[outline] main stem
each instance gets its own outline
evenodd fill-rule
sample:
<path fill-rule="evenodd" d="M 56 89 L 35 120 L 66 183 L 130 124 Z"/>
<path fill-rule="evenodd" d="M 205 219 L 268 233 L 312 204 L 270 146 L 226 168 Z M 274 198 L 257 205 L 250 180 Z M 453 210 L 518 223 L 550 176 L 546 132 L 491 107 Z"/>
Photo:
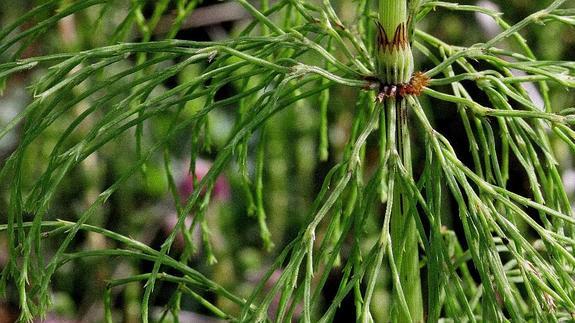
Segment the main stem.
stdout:
<path fill-rule="evenodd" d="M 394 199 L 394 205 L 391 216 L 390 235 L 393 253 L 393 261 L 398 272 L 400 286 L 394 286 L 391 321 L 396 322 L 408 322 L 410 317 L 412 322 L 423 322 L 423 306 L 419 265 L 418 234 L 414 217 L 418 215 L 415 205 L 408 195 L 403 193 L 399 184 L 393 192 L 389 192 L 390 199 Z M 413 59 L 407 27 L 408 23 L 407 0 L 379 0 L 379 20 L 376 58 L 377 66 L 377 78 L 385 85 L 399 85 L 408 83 L 413 72 Z M 394 129 L 397 125 L 398 143 L 388 149 L 395 149 L 399 154 L 401 162 L 410 175 L 412 171 L 410 139 L 408 127 L 406 99 L 398 96 L 385 98 L 389 122 L 394 122 L 387 127 Z M 400 303 L 398 293 L 402 291 L 409 310 L 409 315 L 400 309 Z"/>
<path fill-rule="evenodd" d="M 413 57 L 408 36 L 408 23 L 407 0 L 379 0 L 380 17 L 378 25 L 378 33 L 376 47 L 376 54 L 377 76 L 382 83 L 389 85 L 398 85 L 408 82 L 413 72 Z"/>
<path fill-rule="evenodd" d="M 390 236 L 393 249 L 393 260 L 398 270 L 400 284 L 410 312 L 411 322 L 423 322 L 423 306 L 421 286 L 419 260 L 418 235 L 415 219 L 417 215 L 416 206 L 411 196 L 407 194 L 399 186 L 389 195 L 393 194 L 395 206 L 391 215 Z M 389 109 L 388 114 L 397 113 L 398 135 L 398 150 L 400 159 L 408 174 L 412 175 L 411 150 L 410 137 L 407 116 L 407 105 L 405 99 L 399 98 L 395 103 L 394 109 Z M 404 312 L 398 309 L 399 300 L 394 299 L 392 305 L 392 322 L 409 322 Z M 397 291 L 392 294 L 397 297 Z M 399 288 L 394 285 L 395 290 Z"/>

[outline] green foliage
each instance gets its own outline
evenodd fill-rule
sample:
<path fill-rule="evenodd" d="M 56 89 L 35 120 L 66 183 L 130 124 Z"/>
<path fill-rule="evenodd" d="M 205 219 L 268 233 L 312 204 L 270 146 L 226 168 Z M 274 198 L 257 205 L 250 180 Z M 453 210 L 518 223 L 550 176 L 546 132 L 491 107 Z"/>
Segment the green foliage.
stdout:
<path fill-rule="evenodd" d="M 528 321 L 539 322 L 569 320 L 575 315 L 575 219 L 562 181 L 557 150 L 575 149 L 575 110 L 565 105 L 565 89 L 575 88 L 575 62 L 553 58 L 539 59 L 522 34 L 537 33 L 537 23 L 561 30 L 575 26 L 575 11 L 558 0 L 513 24 L 491 9 L 438 1 L 395 1 L 403 15 L 391 14 L 367 0 L 341 2 L 346 10 L 336 10 L 330 1 L 262 1 L 257 6 L 245 0 L 234 1 L 253 19 L 224 40 L 192 41 L 176 37 L 202 1 L 51 0 L 18 6 L 0 3 L 4 24 L 0 30 L 0 78 L 6 94 L 25 85 L 31 97 L 18 113 L 1 124 L 0 137 L 6 155 L 0 171 L 0 213 L 7 257 L 1 278 L 6 299 L 18 299 L 20 320 L 28 322 L 53 310 L 55 290 L 78 290 L 64 285 L 67 273 L 87 267 L 84 284 L 103 305 L 102 320 L 176 320 L 188 309 L 226 320 L 247 322 L 278 321 L 328 322 L 353 309 L 356 321 Z M 411 48 L 393 54 L 396 60 L 413 53 L 416 69 L 424 69 L 417 91 L 408 90 L 404 96 L 377 93 L 386 85 L 405 86 L 408 78 L 381 76 L 389 57 L 378 52 L 376 19 L 400 18 L 408 14 L 408 21 L 383 21 L 382 26 L 405 23 Z M 491 17 L 501 31 L 490 40 L 453 45 L 444 39 L 464 37 L 458 30 L 428 28 L 447 11 L 456 17 L 477 13 Z M 189 197 L 180 193 L 180 180 L 207 158 L 214 159 L 208 172 L 196 181 Z M 148 232 L 158 227 L 169 207 L 177 213 L 177 221 L 155 246 Z M 225 176 L 233 189 L 229 202 L 216 199 L 218 182 Z M 543 98 L 539 107 L 525 87 L 530 83 Z M 447 134 L 450 126 L 462 128 L 460 139 Z M 186 172 L 179 171 L 178 156 L 187 159 Z M 62 31 L 75 20 L 73 36 Z M 403 84 L 379 84 L 391 79 Z M 12 147 L 7 139 L 17 137 Z"/>

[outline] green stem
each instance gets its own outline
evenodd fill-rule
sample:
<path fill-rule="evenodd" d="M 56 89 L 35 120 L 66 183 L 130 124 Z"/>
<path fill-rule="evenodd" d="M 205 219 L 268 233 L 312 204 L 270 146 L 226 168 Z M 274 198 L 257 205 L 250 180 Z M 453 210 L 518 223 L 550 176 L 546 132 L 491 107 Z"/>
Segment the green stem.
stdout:
<path fill-rule="evenodd" d="M 376 53 L 377 76 L 384 84 L 399 84 L 408 82 L 413 72 L 413 57 L 411 49 L 407 27 L 408 27 L 407 0 L 380 0 L 379 3 L 380 14 L 378 26 L 378 31 Z"/>
<path fill-rule="evenodd" d="M 397 310 L 392 313 L 395 322 L 423 322 L 423 305 L 419 267 L 418 233 L 415 220 L 416 212 L 415 206 L 408 192 L 403 192 L 400 185 L 392 193 L 397 203 L 391 216 L 390 237 L 393 250 L 393 262 L 397 269 L 399 286 L 394 286 L 395 291 L 393 300 L 394 306 Z M 387 99 L 386 104 L 389 122 L 388 128 L 393 129 L 397 124 L 398 142 L 388 149 L 398 150 L 401 162 L 408 174 L 412 175 L 411 148 L 407 117 L 407 105 L 405 100 Z M 406 301 L 409 313 L 400 310 Z"/>
<path fill-rule="evenodd" d="M 407 0 L 379 0 L 379 8 L 380 22 L 388 34 L 389 37 L 400 23 L 407 22 L 408 19 L 407 14 Z"/>
<path fill-rule="evenodd" d="M 387 251 L 394 277 L 391 319 L 394 322 L 423 322 L 423 305 L 419 267 L 418 232 L 415 220 L 416 212 L 415 203 L 411 200 L 409 192 L 405 192 L 400 185 L 392 191 L 388 189 L 389 195 L 387 203 L 394 203 L 390 216 L 390 236 L 391 248 Z M 376 58 L 377 68 L 377 78 L 383 83 L 389 85 L 396 85 L 408 83 L 413 72 L 413 57 L 410 44 L 408 26 L 409 22 L 407 0 L 379 0 L 379 17 Z M 397 98 L 393 94 L 385 100 L 385 107 L 387 111 L 387 129 L 389 133 L 383 166 L 387 159 L 394 155 L 400 157 L 394 162 L 402 165 L 410 177 L 412 172 L 410 139 L 407 121 L 407 102 L 402 98 Z"/>

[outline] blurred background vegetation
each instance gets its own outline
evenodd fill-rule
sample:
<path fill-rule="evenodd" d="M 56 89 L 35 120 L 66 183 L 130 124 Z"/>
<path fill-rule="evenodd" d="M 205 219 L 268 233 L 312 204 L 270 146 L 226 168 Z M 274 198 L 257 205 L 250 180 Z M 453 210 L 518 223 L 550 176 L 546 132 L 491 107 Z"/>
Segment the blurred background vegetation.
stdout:
<path fill-rule="evenodd" d="M 341 156 L 349 135 L 358 91 L 339 86 L 331 92 L 328 111 L 330 152 L 328 161 L 320 161 L 318 152 L 320 125 L 317 96 L 300 101 L 298 109 L 287 109 L 272 118 L 266 127 L 264 188 L 264 202 L 273 246 L 267 251 L 261 240 L 257 218 L 251 214 L 238 166 L 228 168 L 219 179 L 206 211 L 216 263 L 206 264 L 206 250 L 198 250 L 189 264 L 238 295 L 249 295 L 275 257 L 298 233 L 328 170 Z M 110 229 L 159 249 L 176 221 L 176 207 L 168 189 L 163 154 L 158 154 L 112 196 L 103 208 L 90 218 L 89 224 Z M 78 51 L 123 42 L 136 42 L 145 37 L 134 21 L 121 25 L 130 8 L 128 2 L 114 1 L 113 9 L 102 14 L 96 5 L 59 21 L 56 26 L 44 29 L 34 41 L 0 55 L 0 64 L 11 59 Z M 103 257 L 72 260 L 58 271 L 53 280 L 53 309 L 47 321 L 58 322 L 93 322 L 103 319 L 102 294 L 108 280 L 151 271 L 151 264 L 127 259 L 111 259 Z M 99 194 L 132 165 L 137 148 L 135 131 L 129 131 L 104 146 L 84 161 L 63 180 L 45 220 L 77 220 L 78 215 L 92 203 Z M 199 153 L 200 159 L 195 166 L 197 178 L 204 175 L 232 130 L 237 107 L 229 106 L 210 113 L 202 131 L 191 129 L 170 142 L 168 151 L 180 197 L 187 198 L 193 189 L 193 177 L 188 173 L 190 153 Z M 250 21 L 250 15 L 234 2 L 198 1 L 197 7 L 184 23 L 174 38 L 201 41 L 226 39 L 236 36 Z M 499 32 L 498 27 L 480 14 L 455 12 L 438 8 L 417 26 L 450 44 L 467 46 L 485 41 Z M 551 22 L 544 26 L 531 26 L 522 32 L 538 58 L 546 60 L 575 60 L 575 31 L 572 27 Z M 33 93 L 25 86 L 47 70 L 36 69 L 15 74 L 2 84 L 3 92 L 0 98 L 0 129 L 30 102 Z M 471 163 L 467 140 L 460 119 L 444 103 L 421 97 L 436 128 L 448 138 L 462 160 Z M 71 110 L 31 145 L 26 156 L 25 179 L 33 180 L 45 169 L 44 161 L 57 141 L 62 130 L 83 108 Z M 142 286 L 136 282 L 113 290 L 114 316 L 125 322 L 138 322 Z M 551 2 L 538 0 L 460 1 L 460 3 L 490 7 L 502 12 L 507 21 L 514 23 Z M 161 114 L 148 120 L 143 129 L 142 146 L 146 147 L 165 134 L 174 118 L 187 118 L 186 112 L 201 108 L 203 103 L 196 100 L 180 115 Z M 0 28 L 5 27 L 44 1 L 0 1 Z M 564 181 L 571 198 L 575 189 L 575 174 L 572 157 L 565 145 L 557 141 L 555 148 L 564 172 Z M 182 301 L 182 321 L 207 322 L 216 321 L 195 299 L 187 298 Z M 75 250 L 113 248 L 113 243 L 94 233 L 81 232 L 70 247 Z M 0 305 L 0 322 L 11 322 L 18 316 L 17 297 L 13 285 Z M 152 298 L 153 309 L 159 312 L 170 302 L 174 284 L 160 282 Z M 170 0 L 155 29 L 149 34 L 152 40 L 165 39 L 175 6 Z M 575 96 L 552 82 L 551 100 L 559 107 L 575 107 Z M 17 128 L 0 141 L 0 164 L 19 144 L 21 128 Z M 19 31 L 25 31 L 53 15 L 72 0 L 63 0 L 47 7 L 43 14 L 32 17 Z M 198 76 L 203 70 L 194 65 L 162 83 L 166 90 Z M 354 2 L 333 0 L 333 4 L 346 25 L 354 26 Z M 526 179 L 519 173 L 510 177 L 510 187 L 526 196 L 531 194 Z M 248 144 L 250 175 L 257 171 L 256 151 L 259 135 L 254 135 Z M 0 221 L 5 224 L 9 187 L 0 182 Z M 344 304 L 337 317 L 342 322 L 354 321 L 353 301 Z M 206 291 L 203 296 L 221 308 L 233 310 L 234 305 Z M 416 70 L 426 70 L 434 65 L 415 49 Z M 367 160 L 373 155 L 374 167 L 377 161 L 377 140 L 369 140 L 366 152 Z M 334 289 L 324 289 L 326 303 L 334 296 L 340 272 L 331 273 Z M 148 1 L 144 6 L 144 19 L 151 19 L 159 1 Z M 6 260 L 7 236 L 0 234 L 0 267 Z M 237 92 L 239 87 L 230 86 L 220 90 L 215 98 L 225 98 Z M 373 303 L 386 304 L 387 288 L 379 288 Z M 366 244 L 378 238 L 379 226 L 374 223 L 372 232 L 366 233 Z M 170 253 L 177 256 L 183 249 L 183 238 L 179 237 Z M 482 103 L 489 105 L 479 90 L 471 93 Z M 534 86 L 528 89 L 534 100 L 542 101 Z M 86 134 L 80 128 L 71 140 L 77 140 Z M 84 121 L 87 132 L 92 121 L 91 116 Z M 449 229 L 459 233 L 461 229 L 454 223 Z M 379 314 L 383 316 L 387 308 L 381 305 Z M 56 248 L 59 241 L 46 240 Z M 196 232 L 194 239 L 201 240 L 201 232 Z M 422 160 L 413 165 L 416 173 Z M 413 129 L 413 135 L 417 144 L 417 130 Z M 191 146 L 202 148 L 194 151 Z"/>

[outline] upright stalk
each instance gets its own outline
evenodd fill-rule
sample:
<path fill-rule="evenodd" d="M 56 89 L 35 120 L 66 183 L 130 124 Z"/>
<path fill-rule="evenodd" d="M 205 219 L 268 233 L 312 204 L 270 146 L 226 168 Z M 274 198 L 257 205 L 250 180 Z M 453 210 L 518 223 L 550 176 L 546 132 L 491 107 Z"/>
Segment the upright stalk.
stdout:
<path fill-rule="evenodd" d="M 423 307 L 420 278 L 418 240 L 418 234 L 415 219 L 417 213 L 415 204 L 412 198 L 401 190 L 401 186 L 392 193 L 397 199 L 397 206 L 392 214 L 390 228 L 390 233 L 394 256 L 394 260 L 399 272 L 399 279 L 409 310 L 412 322 L 423 322 Z M 407 106 L 405 98 L 401 98 L 396 101 L 395 110 L 398 115 L 398 144 L 400 159 L 407 172 L 411 175 L 412 171 L 410 138 L 407 117 Z M 393 322 L 407 322 L 407 318 L 402 311 L 395 311 L 393 314 L 395 318 Z M 391 308 L 398 308 L 395 305 Z"/>
<path fill-rule="evenodd" d="M 379 14 L 378 31 L 376 51 L 377 77 L 381 83 L 382 93 L 377 97 L 386 103 L 388 117 L 388 128 L 397 128 L 398 142 L 388 149 L 395 151 L 399 154 L 399 160 L 408 172 L 412 172 L 410 139 L 408 125 L 406 100 L 399 91 L 404 85 L 408 84 L 413 73 L 413 59 L 408 32 L 408 17 L 407 0 L 379 0 Z M 394 205 L 391 216 L 390 235 L 393 254 L 392 261 L 399 279 L 395 279 L 391 318 L 392 322 L 423 322 L 423 303 L 422 299 L 419 266 L 418 233 L 415 222 L 416 208 L 410 197 L 404 193 L 399 184 L 393 192 L 388 192 L 389 201 L 394 200 Z M 401 309 L 400 299 L 406 300 L 409 313 Z"/>
<path fill-rule="evenodd" d="M 379 0 L 380 17 L 378 25 L 376 62 L 378 77 L 382 83 L 389 85 L 398 85 L 408 83 L 413 71 L 413 57 L 408 36 L 408 23 L 407 0 Z"/>

